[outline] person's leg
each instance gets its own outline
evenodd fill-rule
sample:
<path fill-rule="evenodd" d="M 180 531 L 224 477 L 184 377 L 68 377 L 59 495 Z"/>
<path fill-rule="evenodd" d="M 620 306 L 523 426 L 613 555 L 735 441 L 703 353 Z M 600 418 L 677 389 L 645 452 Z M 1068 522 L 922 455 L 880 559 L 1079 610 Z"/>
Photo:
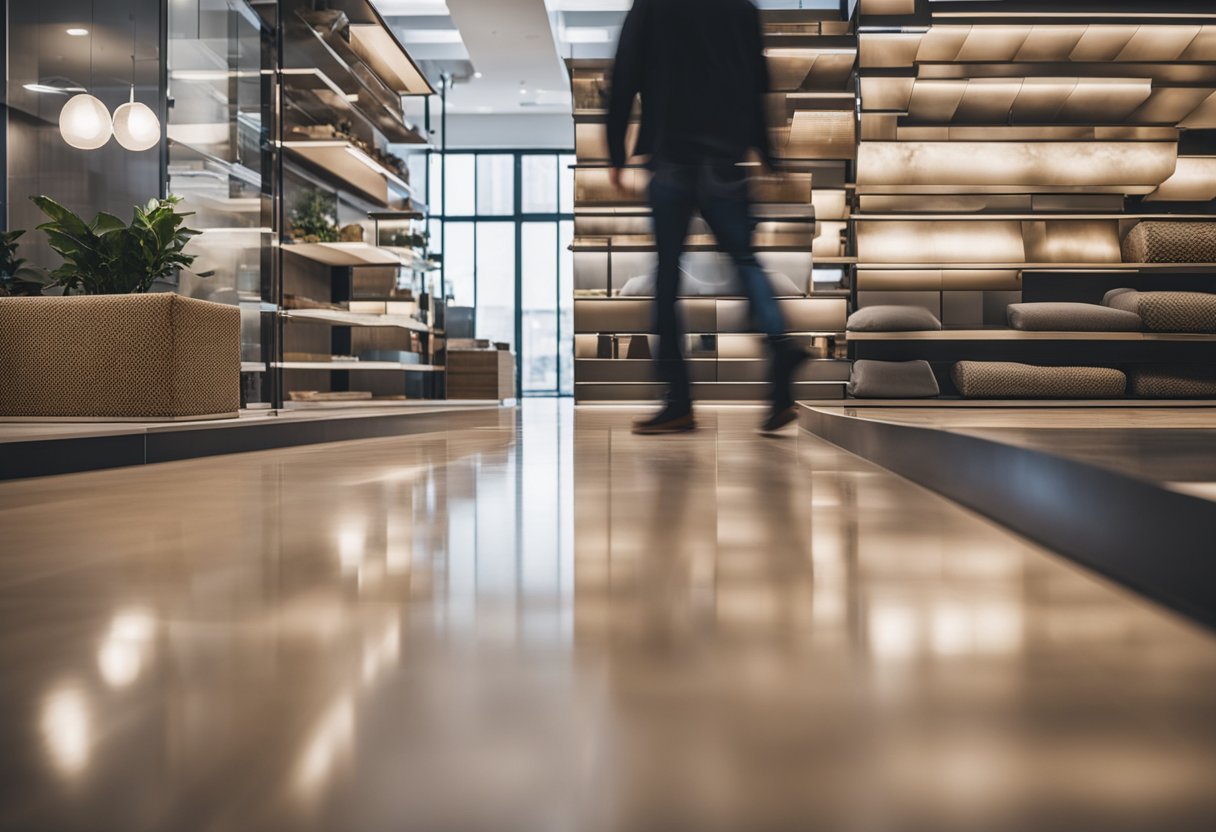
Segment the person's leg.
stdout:
<path fill-rule="evenodd" d="M 792 384 L 794 374 L 807 357 L 806 353 L 786 332 L 785 322 L 770 281 L 756 256 L 752 240 L 754 227 L 746 173 L 738 165 L 705 167 L 701 175 L 698 201 L 701 212 L 724 252 L 731 258 L 749 302 L 753 323 L 766 336 L 770 357 L 770 374 L 772 409 L 763 430 L 775 430 L 790 423 L 795 415 Z"/>
<path fill-rule="evenodd" d="M 685 242 L 695 205 L 695 169 L 660 162 L 655 164 L 649 191 L 657 253 L 655 320 L 659 341 L 656 362 L 657 375 L 667 386 L 665 415 L 677 416 L 691 412 L 691 392 L 687 366 L 684 361 L 682 344 L 683 330 L 677 309 L 680 285 L 680 265 Z"/>

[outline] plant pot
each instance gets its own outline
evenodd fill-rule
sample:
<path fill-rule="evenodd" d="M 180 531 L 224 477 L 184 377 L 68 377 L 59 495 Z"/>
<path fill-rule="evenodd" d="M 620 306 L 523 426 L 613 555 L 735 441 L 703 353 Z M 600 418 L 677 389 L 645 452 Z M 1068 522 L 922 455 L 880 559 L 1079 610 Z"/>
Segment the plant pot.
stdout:
<path fill-rule="evenodd" d="M 238 308 L 168 294 L 0 298 L 0 418 L 69 420 L 134 421 L 226 418 L 240 413 L 240 314 Z"/>

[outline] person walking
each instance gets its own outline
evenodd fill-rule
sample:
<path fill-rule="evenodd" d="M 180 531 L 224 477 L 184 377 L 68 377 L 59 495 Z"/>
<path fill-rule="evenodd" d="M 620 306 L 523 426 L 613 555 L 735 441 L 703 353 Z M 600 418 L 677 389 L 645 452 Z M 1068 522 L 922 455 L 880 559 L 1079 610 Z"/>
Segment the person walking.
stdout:
<path fill-rule="evenodd" d="M 745 158 L 754 149 L 771 172 L 778 167 L 770 145 L 765 99 L 770 87 L 759 13 L 750 0 L 636 0 L 624 22 L 611 79 L 607 125 L 612 185 L 619 190 L 627 160 L 626 137 L 636 97 L 641 96 L 641 122 L 634 154 L 647 157 L 651 176 L 649 195 L 658 259 L 655 306 L 659 347 L 656 358 L 658 376 L 666 385 L 666 401 L 660 413 L 634 423 L 635 434 L 674 433 L 696 429 L 689 377 L 683 354 L 683 332 L 677 311 L 681 258 L 693 214 L 699 210 L 721 249 L 732 261 L 749 302 L 753 324 L 766 336 L 772 406 L 761 430 L 776 431 L 797 419 L 791 387 L 795 371 L 809 356 L 786 332 L 785 322 L 767 275 L 758 262 L 753 244 L 754 227 Z"/>

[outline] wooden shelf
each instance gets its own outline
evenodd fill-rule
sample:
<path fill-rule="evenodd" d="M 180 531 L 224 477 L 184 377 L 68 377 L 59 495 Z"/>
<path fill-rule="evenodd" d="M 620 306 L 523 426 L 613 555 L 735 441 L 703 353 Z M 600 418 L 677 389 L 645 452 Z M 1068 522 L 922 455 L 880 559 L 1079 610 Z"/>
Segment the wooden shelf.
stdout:
<path fill-rule="evenodd" d="M 356 371 L 415 372 L 443 372 L 445 367 L 435 365 L 409 364 L 394 362 L 364 361 L 286 361 L 274 363 L 274 367 L 286 370 Z"/>
<path fill-rule="evenodd" d="M 398 267 L 406 265 L 398 255 L 390 250 L 365 243 L 342 243 L 289 243 L 282 246 L 283 250 L 331 267 L 355 267 L 378 266 Z"/>
<path fill-rule="evenodd" d="M 1131 332 L 1056 332 L 1028 331 L 995 328 L 989 329 L 925 331 L 911 332 L 847 332 L 847 341 L 1120 341 L 1139 342 L 1150 341 L 1216 343 L 1216 335 L 1203 334 Z"/>
<path fill-rule="evenodd" d="M 410 185 L 400 176 L 369 155 L 361 148 L 346 140 L 301 140 L 285 140 L 281 145 L 293 155 L 305 161 L 335 183 L 349 188 L 383 206 L 389 206 L 392 202 L 391 191 L 412 202 L 414 193 Z"/>
<path fill-rule="evenodd" d="M 362 327 L 397 328 L 417 332 L 430 332 L 430 327 L 426 324 L 403 315 L 382 315 L 323 309 L 286 310 L 283 315 L 286 319 L 312 323 L 339 326 Z"/>

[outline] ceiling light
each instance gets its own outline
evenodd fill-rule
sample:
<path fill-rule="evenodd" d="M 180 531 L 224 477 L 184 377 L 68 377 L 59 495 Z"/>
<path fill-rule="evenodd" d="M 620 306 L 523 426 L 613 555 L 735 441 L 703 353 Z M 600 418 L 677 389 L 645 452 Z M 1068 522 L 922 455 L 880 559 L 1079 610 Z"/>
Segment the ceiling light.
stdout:
<path fill-rule="evenodd" d="M 113 114 L 113 130 L 115 138 L 122 147 L 132 151 L 142 151 L 150 149 L 159 143 L 161 135 L 161 126 L 157 115 L 145 104 L 134 101 L 132 92 L 132 100 L 122 105 Z"/>
<path fill-rule="evenodd" d="M 74 96 L 66 103 L 60 113 L 59 122 L 61 134 L 67 144 L 78 149 L 91 150 L 100 148 L 108 142 L 112 134 L 112 120 L 109 111 L 101 101 L 92 95 L 82 93 Z"/>
<path fill-rule="evenodd" d="M 480 79 L 483 77 L 483 73 L 479 71 L 475 72 L 474 71 L 473 77 L 476 79 Z"/>
<path fill-rule="evenodd" d="M 74 27 L 66 29 L 66 34 L 73 37 L 83 37 L 89 35 L 89 30 L 81 27 Z"/>
<path fill-rule="evenodd" d="M 47 84 L 37 83 L 28 83 L 23 85 L 23 88 L 29 91 L 39 93 L 64 94 L 85 92 L 84 88 L 72 86 L 61 87 Z"/>
<path fill-rule="evenodd" d="M 612 39 L 612 34 L 607 28 L 599 27 L 567 27 L 564 31 L 563 39 L 565 43 L 580 44 L 610 43 Z"/>

